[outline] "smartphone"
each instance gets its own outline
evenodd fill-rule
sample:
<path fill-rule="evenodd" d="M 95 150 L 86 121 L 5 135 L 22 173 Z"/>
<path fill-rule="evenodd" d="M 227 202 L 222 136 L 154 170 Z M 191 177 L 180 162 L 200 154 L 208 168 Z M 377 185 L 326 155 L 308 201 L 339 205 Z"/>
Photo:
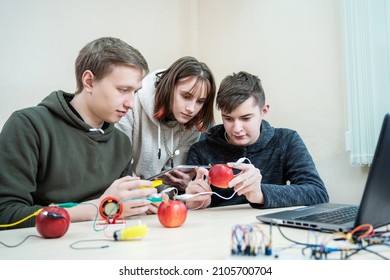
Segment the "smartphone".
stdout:
<path fill-rule="evenodd" d="M 179 165 L 175 167 L 170 169 L 165 170 L 160 173 L 149 178 L 146 180 L 163 179 L 165 173 L 175 171 L 173 170 L 177 170 L 184 173 L 188 173 L 192 172 L 195 168 L 196 167 L 201 167 L 207 169 L 211 167 L 207 165 L 196 166 L 198 165 Z"/>

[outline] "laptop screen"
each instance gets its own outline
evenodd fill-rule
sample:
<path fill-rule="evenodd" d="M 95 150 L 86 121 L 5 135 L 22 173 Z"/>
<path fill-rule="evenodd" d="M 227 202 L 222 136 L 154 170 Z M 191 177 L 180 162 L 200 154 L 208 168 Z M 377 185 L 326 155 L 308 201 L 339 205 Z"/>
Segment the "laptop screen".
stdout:
<path fill-rule="evenodd" d="M 356 225 L 363 224 L 370 224 L 376 227 L 382 226 L 390 223 L 390 114 L 386 114 L 378 140 L 372 164 L 368 176 L 357 218 Z"/>

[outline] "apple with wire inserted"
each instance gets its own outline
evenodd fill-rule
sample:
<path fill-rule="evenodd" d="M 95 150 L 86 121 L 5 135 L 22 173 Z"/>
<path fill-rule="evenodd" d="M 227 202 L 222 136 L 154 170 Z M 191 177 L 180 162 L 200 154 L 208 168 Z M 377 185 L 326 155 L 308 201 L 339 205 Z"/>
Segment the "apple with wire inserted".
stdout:
<path fill-rule="evenodd" d="M 221 188 L 228 188 L 228 183 L 232 180 L 234 176 L 233 169 L 226 164 L 215 164 L 210 167 L 209 172 L 209 183 L 213 185 L 214 186 Z"/>
<path fill-rule="evenodd" d="M 64 235 L 67 231 L 69 227 L 70 221 L 70 217 L 68 211 L 61 207 L 55 206 L 49 206 L 43 208 L 39 213 L 36 218 L 35 226 L 38 232 L 42 237 L 47 238 L 58 238 Z"/>
<path fill-rule="evenodd" d="M 172 228 L 179 227 L 185 222 L 187 215 L 187 208 L 185 204 L 181 201 L 177 200 L 167 200 L 169 201 L 164 201 L 159 205 L 157 215 L 160 222 L 164 227 L 168 228 Z"/>

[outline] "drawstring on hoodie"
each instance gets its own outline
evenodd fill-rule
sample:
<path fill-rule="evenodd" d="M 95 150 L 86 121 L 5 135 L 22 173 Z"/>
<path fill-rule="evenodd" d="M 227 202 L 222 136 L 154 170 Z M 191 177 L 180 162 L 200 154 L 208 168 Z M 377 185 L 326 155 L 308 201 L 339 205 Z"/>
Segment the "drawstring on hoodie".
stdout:
<path fill-rule="evenodd" d="M 177 146 L 174 149 L 174 133 L 173 129 L 171 129 L 170 150 L 168 147 L 164 132 L 163 133 L 163 141 L 165 149 L 168 155 L 171 162 L 171 166 L 173 169 L 174 165 L 174 157 L 179 155 L 180 154 L 180 150 L 179 149 L 182 144 L 184 133 L 184 127 L 183 127 L 179 129 L 179 137 Z M 161 157 L 161 128 L 159 123 L 158 128 L 158 145 L 159 149 L 158 156 L 159 160 Z"/>
<path fill-rule="evenodd" d="M 160 137 L 161 130 L 160 123 L 158 123 L 158 159 L 161 159 L 161 135 Z"/>
<path fill-rule="evenodd" d="M 174 136 L 173 129 L 171 129 L 171 151 L 174 151 L 174 152 L 173 156 L 172 154 L 170 158 L 171 160 L 171 168 L 175 167 L 174 166 L 174 164 L 173 159 L 176 154 L 176 150 L 175 152 L 174 150 L 173 143 L 173 138 Z"/>
<path fill-rule="evenodd" d="M 90 128 L 89 131 L 92 132 L 98 131 L 102 134 L 105 134 L 104 130 L 100 128 Z"/>

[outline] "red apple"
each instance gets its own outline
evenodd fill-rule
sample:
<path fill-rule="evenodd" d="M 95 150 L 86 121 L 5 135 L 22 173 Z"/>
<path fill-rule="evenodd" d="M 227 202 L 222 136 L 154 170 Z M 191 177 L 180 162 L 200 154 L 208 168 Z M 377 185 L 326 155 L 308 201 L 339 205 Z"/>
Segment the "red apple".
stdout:
<path fill-rule="evenodd" d="M 187 208 L 185 204 L 181 201 L 177 200 L 167 200 L 169 201 L 160 203 L 157 214 L 158 218 L 160 222 L 164 227 L 171 228 L 178 227 L 182 225 L 185 221 L 187 216 Z"/>
<path fill-rule="evenodd" d="M 49 206 L 43 208 L 41 212 L 37 215 L 35 225 L 37 230 L 42 237 L 47 238 L 57 238 L 63 236 L 67 232 L 70 222 L 70 217 L 68 212 L 63 208 L 56 206 Z"/>
<path fill-rule="evenodd" d="M 234 176 L 232 168 L 225 164 L 216 164 L 212 166 L 211 166 L 209 170 L 209 183 L 213 185 L 220 188 L 226 188 L 228 187 L 228 183 L 232 180 Z"/>

